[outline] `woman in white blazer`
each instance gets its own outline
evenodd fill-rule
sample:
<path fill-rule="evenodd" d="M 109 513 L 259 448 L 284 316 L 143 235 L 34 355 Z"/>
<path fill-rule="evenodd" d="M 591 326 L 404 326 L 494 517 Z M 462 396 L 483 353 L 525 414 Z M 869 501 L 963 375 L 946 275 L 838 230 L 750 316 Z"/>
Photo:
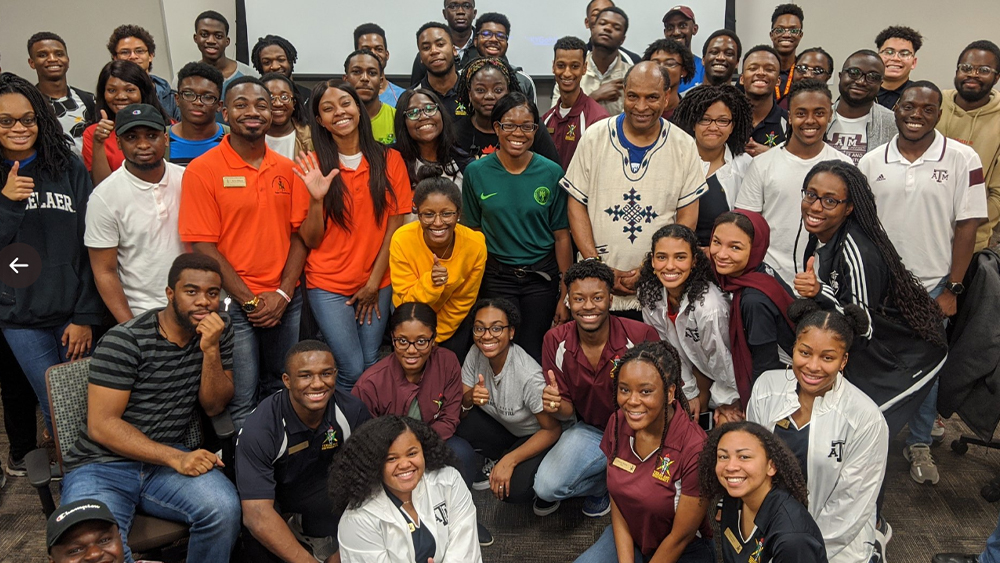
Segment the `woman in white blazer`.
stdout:
<path fill-rule="evenodd" d="M 645 322 L 656 329 L 662 340 L 669 342 L 680 354 L 683 392 L 696 415 L 713 408 L 715 425 L 744 419 L 735 378 L 729 339 L 729 303 L 714 281 L 710 260 L 699 247 L 696 235 L 690 228 L 676 223 L 659 228 L 653 235 L 651 249 L 641 268 L 637 291 Z M 702 395 L 697 375 L 708 379 L 709 393 Z"/>
<path fill-rule="evenodd" d="M 347 441 L 331 467 L 329 484 L 334 510 L 344 510 L 337 533 L 342 563 L 427 563 L 432 558 L 435 563 L 478 563 L 482 561 L 476 525 L 476 514 L 470 492 L 457 469 L 454 455 L 437 434 L 423 422 L 407 417 L 387 415 L 363 424 Z"/>
<path fill-rule="evenodd" d="M 793 303 L 788 310 L 789 318 L 797 324 L 791 369 L 767 371 L 755 382 L 747 411 L 747 420 L 759 423 L 785 441 L 798 458 L 807 482 L 809 511 L 822 532 L 830 563 L 862 563 L 871 560 L 875 548 L 876 501 L 885 471 L 888 442 L 888 427 L 876 404 L 863 392 L 843 377 L 842 372 L 848 361 L 848 351 L 855 335 L 867 333 L 867 314 L 857 305 L 845 305 L 843 313 L 821 310 L 815 302 L 803 299 Z"/>

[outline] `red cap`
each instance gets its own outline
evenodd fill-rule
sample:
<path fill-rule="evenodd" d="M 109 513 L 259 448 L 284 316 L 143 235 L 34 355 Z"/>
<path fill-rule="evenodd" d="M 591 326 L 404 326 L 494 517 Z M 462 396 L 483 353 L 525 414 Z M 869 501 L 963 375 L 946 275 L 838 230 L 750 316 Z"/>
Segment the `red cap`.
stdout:
<path fill-rule="evenodd" d="M 677 13 L 681 14 L 692 21 L 696 23 L 694 13 L 690 7 L 681 5 L 679 5 L 669 9 L 663 18 L 663 24 L 673 15 Z"/>

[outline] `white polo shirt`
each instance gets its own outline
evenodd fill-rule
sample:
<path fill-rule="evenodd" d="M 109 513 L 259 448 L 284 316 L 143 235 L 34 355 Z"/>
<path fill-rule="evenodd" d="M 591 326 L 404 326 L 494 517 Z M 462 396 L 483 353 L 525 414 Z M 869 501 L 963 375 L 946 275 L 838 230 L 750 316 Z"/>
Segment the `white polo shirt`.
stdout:
<path fill-rule="evenodd" d="M 165 293 L 168 272 L 174 259 L 185 250 L 177 229 L 183 168 L 167 161 L 164 175 L 159 183 L 151 184 L 136 177 L 123 165 L 95 188 L 88 203 L 84 241 L 85 247 L 98 249 L 117 248 L 119 278 L 133 315 L 167 305 Z"/>
<path fill-rule="evenodd" d="M 935 131 L 935 139 L 922 156 L 911 164 L 897 149 L 898 134 L 888 143 L 866 154 L 857 165 L 867 178 L 876 199 L 879 219 L 905 265 L 928 291 L 934 289 L 951 272 L 952 246 L 956 222 L 968 219 L 987 218 L 986 191 L 981 161 L 976 151 Z"/>

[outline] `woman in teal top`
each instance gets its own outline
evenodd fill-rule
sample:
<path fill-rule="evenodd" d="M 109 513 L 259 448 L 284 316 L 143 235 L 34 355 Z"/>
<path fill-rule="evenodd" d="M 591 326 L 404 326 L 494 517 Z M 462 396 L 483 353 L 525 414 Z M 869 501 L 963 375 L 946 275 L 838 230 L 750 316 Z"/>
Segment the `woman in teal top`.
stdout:
<path fill-rule="evenodd" d="M 572 261 L 566 194 L 558 185 L 564 173 L 558 164 L 530 151 L 540 122 L 536 106 L 521 93 L 513 92 L 500 99 L 493 109 L 491 119 L 500 143 L 497 151 L 470 164 L 466 169 L 463 187 L 463 203 L 466 226 L 483 231 L 489 253 L 479 297 L 501 297 L 511 300 L 518 308 L 522 317 L 522 329 L 517 333 L 516 342 L 537 361 L 541 361 L 542 338 L 551 325 L 565 322 L 569 317 L 568 309 L 562 303 L 565 295 L 559 278 Z"/>

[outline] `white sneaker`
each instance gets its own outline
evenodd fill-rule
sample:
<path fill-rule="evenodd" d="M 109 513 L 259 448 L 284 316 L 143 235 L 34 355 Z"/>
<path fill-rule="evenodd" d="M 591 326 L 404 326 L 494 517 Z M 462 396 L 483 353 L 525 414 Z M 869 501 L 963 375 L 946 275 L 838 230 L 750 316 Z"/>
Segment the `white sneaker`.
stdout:
<path fill-rule="evenodd" d="M 940 415 L 937 415 L 931 429 L 930 436 L 935 442 L 939 442 L 943 441 L 945 432 L 945 425 L 944 421 Z"/>

